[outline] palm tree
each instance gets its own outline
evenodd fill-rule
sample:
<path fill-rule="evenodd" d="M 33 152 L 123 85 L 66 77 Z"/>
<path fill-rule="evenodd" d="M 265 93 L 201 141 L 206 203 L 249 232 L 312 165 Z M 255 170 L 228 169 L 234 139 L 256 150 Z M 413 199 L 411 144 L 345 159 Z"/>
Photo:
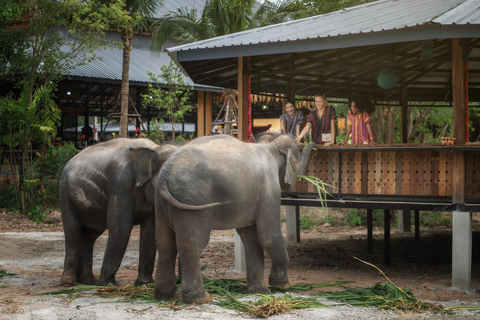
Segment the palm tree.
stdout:
<path fill-rule="evenodd" d="M 266 1 L 259 5 L 255 0 L 206 0 L 202 15 L 197 19 L 197 9 L 189 11 L 185 8 L 180 8 L 175 12 L 171 12 L 155 22 L 153 36 L 150 47 L 154 50 L 160 51 L 168 40 L 174 40 L 183 43 L 187 43 L 215 37 L 259 27 L 291 20 L 296 18 L 296 14 L 299 10 L 297 1 L 291 0 L 286 0 L 275 2 Z M 227 115 L 224 133 L 230 134 L 231 130 L 231 120 L 233 116 L 233 106 L 231 106 Z M 231 90 L 225 89 L 223 94 L 225 98 L 233 96 Z"/>
<path fill-rule="evenodd" d="M 296 0 L 286 0 L 274 2 L 266 0 L 260 5 L 255 0 L 207 0 L 201 16 L 197 18 L 198 12 L 195 8 L 189 11 L 185 8 L 180 8 L 175 12 L 171 12 L 155 22 L 151 48 L 155 50 L 161 50 L 168 40 L 174 40 L 183 43 L 188 43 L 268 25 L 287 21 L 295 19 L 300 5 Z"/>
<path fill-rule="evenodd" d="M 121 91 L 121 104 L 120 127 L 120 137 L 128 137 L 128 115 L 129 93 L 129 77 L 130 55 L 132 47 L 133 33 L 134 29 L 146 29 L 154 14 L 157 8 L 163 4 L 163 0 L 125 0 L 123 9 L 128 13 L 129 19 L 126 19 L 122 25 L 120 25 L 123 54 Z M 113 0 L 96 0 L 102 3 L 108 3 Z"/>

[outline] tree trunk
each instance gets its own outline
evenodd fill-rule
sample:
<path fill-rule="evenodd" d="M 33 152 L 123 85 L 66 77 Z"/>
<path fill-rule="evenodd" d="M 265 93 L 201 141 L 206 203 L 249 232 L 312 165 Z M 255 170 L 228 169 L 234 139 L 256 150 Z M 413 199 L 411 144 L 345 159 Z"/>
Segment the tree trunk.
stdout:
<path fill-rule="evenodd" d="M 132 36 L 130 33 L 124 32 L 122 33 L 123 53 L 122 81 L 121 86 L 121 106 L 120 125 L 120 129 L 119 136 L 126 138 L 128 137 L 128 123 L 129 87 L 129 72 L 130 54 L 132 46 Z"/>

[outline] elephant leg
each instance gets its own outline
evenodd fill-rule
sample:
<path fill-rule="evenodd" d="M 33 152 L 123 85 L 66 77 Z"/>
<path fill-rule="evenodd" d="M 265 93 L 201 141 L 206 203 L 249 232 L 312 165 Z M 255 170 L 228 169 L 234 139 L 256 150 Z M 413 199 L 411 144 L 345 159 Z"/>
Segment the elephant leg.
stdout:
<path fill-rule="evenodd" d="M 80 252 L 82 248 L 82 229 L 80 224 L 76 218 L 77 215 L 73 209 L 68 197 L 65 192 L 60 194 L 61 198 L 61 207 L 65 241 L 65 249 L 64 270 L 62 274 L 61 281 L 61 285 L 71 286 L 78 282 L 77 277 Z"/>
<path fill-rule="evenodd" d="M 155 277 L 154 294 L 155 299 L 160 300 L 165 300 L 174 299 L 176 292 L 175 269 L 175 265 L 177 253 L 177 249 L 175 236 L 175 232 L 163 222 L 162 218 L 157 218 L 156 225 L 156 233 L 157 237 L 156 239 L 158 254 L 158 260 Z"/>
<path fill-rule="evenodd" d="M 116 286 L 118 285 L 115 279 L 115 275 L 120 266 L 128 244 L 131 231 L 134 223 L 130 221 L 120 221 L 115 224 L 110 224 L 109 233 L 106 249 L 100 275 L 98 282 L 98 285 L 105 286 L 110 284 Z"/>
<path fill-rule="evenodd" d="M 152 276 L 154 268 L 155 258 L 156 253 L 155 238 L 155 218 L 154 213 L 144 220 L 143 220 L 140 226 L 140 239 L 139 258 L 138 277 L 135 282 L 135 286 L 137 286 L 154 282 Z"/>
<path fill-rule="evenodd" d="M 266 205 L 262 213 L 258 215 L 260 217 L 257 222 L 258 237 L 261 244 L 272 260 L 272 266 L 269 278 L 269 285 L 279 288 L 286 288 L 289 286 L 289 282 L 287 274 L 288 264 L 288 255 L 284 239 L 281 231 L 280 218 L 280 205 L 279 201 L 272 201 L 272 204 Z"/>
<path fill-rule="evenodd" d="M 249 226 L 251 227 L 237 228 L 236 230 L 241 238 L 244 245 L 245 249 L 247 272 L 247 292 L 249 293 L 270 292 L 264 281 L 264 251 L 258 239 L 257 230 L 256 226 Z"/>
<path fill-rule="evenodd" d="M 92 271 L 93 259 L 93 253 L 94 243 L 103 232 L 104 230 L 101 231 L 89 229 L 82 227 L 82 247 L 80 253 L 78 267 L 78 282 L 81 283 L 94 285 L 97 281 Z"/>
<path fill-rule="evenodd" d="M 64 262 L 64 270 L 61 279 L 61 285 L 71 286 L 78 282 L 77 279 L 78 266 L 79 262 L 79 257 L 82 244 L 81 241 L 81 227 L 73 227 L 69 225 L 64 224 L 65 242 L 65 246 L 66 250 Z"/>
<path fill-rule="evenodd" d="M 199 212 L 181 212 L 181 221 L 175 221 L 176 239 L 179 256 L 181 262 L 182 290 L 182 298 L 184 303 L 189 303 L 202 304 L 212 301 L 211 296 L 205 290 L 203 285 L 201 272 L 200 257 L 209 240 L 211 230 L 204 225 L 205 223 L 198 219 Z M 192 233 L 192 226 L 196 229 Z"/>

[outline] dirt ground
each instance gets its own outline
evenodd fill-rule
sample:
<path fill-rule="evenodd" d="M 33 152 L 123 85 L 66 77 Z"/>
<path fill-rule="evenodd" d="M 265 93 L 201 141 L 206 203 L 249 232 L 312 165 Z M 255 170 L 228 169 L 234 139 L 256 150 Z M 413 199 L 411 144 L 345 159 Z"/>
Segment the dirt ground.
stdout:
<path fill-rule="evenodd" d="M 393 227 L 391 233 L 391 266 L 384 266 L 383 229 L 379 227 L 374 228 L 374 254 L 367 255 L 366 227 L 334 227 L 327 225 L 315 226 L 301 231 L 301 243 L 287 243 L 290 262 L 288 273 L 291 284 L 304 283 L 317 283 L 342 280 L 351 282 L 348 286 L 368 287 L 387 280 L 377 270 L 353 258 L 355 257 L 368 262 L 383 270 L 392 281 L 401 288 L 410 288 L 416 298 L 445 305 L 468 305 L 480 307 L 480 261 L 478 257 L 480 238 L 479 215 L 474 214 L 474 235 L 472 285 L 471 291 L 464 292 L 451 288 L 451 230 L 447 228 L 422 228 L 420 242 L 416 244 L 413 232 L 400 234 Z M 37 225 L 17 213 L 0 211 L 0 269 L 17 275 L 0 279 L 0 319 L 56 319 L 139 318 L 150 319 L 145 315 L 152 313 L 151 306 L 145 308 L 123 304 L 101 304 L 88 300 L 82 303 L 80 298 L 73 302 L 68 298 L 41 296 L 35 294 L 61 289 L 60 278 L 63 268 L 64 244 L 61 223 Z M 203 274 L 218 278 L 242 278 L 246 276 L 234 272 L 234 255 L 233 230 L 223 231 L 214 231 L 210 242 L 202 255 L 202 262 L 210 265 Z M 319 313 L 312 311 L 300 311 L 291 316 L 296 319 L 337 319 L 347 317 L 353 319 L 400 319 L 406 316 L 393 312 L 387 313 L 371 309 L 343 306 Z M 117 281 L 121 284 L 132 284 L 136 277 L 138 253 L 138 228 L 135 228 L 121 268 L 117 274 Z M 229 313 L 225 310 L 212 312 L 208 309 L 186 314 L 163 312 L 160 316 L 157 312 L 151 315 L 151 319 L 179 319 L 200 318 L 210 319 L 241 318 L 246 316 Z M 107 235 L 103 235 L 96 243 L 94 257 L 94 273 L 99 274 Z M 417 315 L 413 318 L 474 318 L 480 315 L 470 311 L 464 311 L 451 316 Z M 322 214 L 311 208 L 302 209 L 301 215 Z M 266 256 L 266 280 L 271 261 Z M 78 305 L 89 312 L 78 315 Z M 110 311 L 101 315 L 95 308 Z M 275 319 L 290 319 L 290 316 L 276 316 Z M 123 313 L 119 317 L 113 310 L 121 309 Z M 341 290 L 341 288 L 329 287 L 326 291 Z M 344 212 L 332 212 L 338 215 Z"/>

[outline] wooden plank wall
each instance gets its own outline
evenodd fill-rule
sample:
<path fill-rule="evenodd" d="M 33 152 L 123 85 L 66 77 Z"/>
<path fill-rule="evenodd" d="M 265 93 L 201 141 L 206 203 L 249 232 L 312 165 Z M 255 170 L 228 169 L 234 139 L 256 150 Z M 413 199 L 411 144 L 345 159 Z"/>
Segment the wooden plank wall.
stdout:
<path fill-rule="evenodd" d="M 306 175 L 319 177 L 323 182 L 332 186 L 327 188 L 330 193 L 354 194 L 410 195 L 421 196 L 451 196 L 454 190 L 453 179 L 453 151 L 437 151 L 386 151 L 364 152 L 312 152 Z M 466 151 L 466 196 L 480 196 L 480 151 Z M 314 186 L 305 182 L 298 182 L 296 192 L 316 192 Z"/>

